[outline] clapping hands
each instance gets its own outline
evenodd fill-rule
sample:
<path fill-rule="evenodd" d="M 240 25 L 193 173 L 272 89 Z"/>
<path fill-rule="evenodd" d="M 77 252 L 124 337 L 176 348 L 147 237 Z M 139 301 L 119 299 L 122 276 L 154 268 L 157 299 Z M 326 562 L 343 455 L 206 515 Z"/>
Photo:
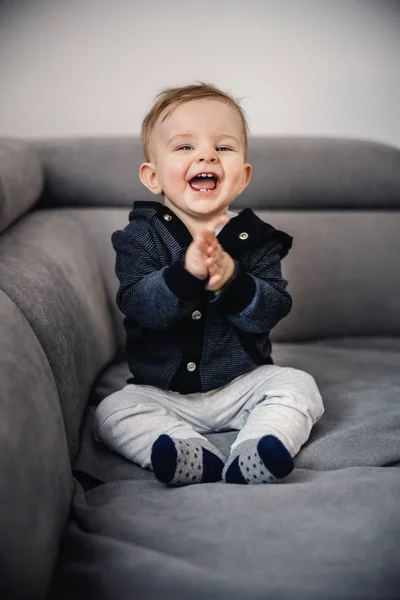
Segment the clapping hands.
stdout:
<path fill-rule="evenodd" d="M 185 260 L 185 267 L 191 274 L 200 279 L 204 279 L 208 278 L 206 289 L 210 291 L 218 292 L 233 275 L 235 268 L 235 263 L 231 256 L 223 250 L 216 237 L 215 231 L 219 226 L 229 222 L 229 218 L 225 216 L 215 218 L 206 226 L 202 228 L 194 238 L 187 250 Z"/>

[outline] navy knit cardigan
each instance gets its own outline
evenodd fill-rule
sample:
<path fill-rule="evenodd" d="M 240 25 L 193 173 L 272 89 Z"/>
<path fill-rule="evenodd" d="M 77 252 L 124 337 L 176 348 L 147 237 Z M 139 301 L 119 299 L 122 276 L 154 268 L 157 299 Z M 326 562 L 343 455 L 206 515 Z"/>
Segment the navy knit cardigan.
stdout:
<path fill-rule="evenodd" d="M 197 279 L 184 269 L 184 254 L 193 239 L 185 225 L 170 209 L 157 202 L 135 202 L 126 228 L 112 233 L 112 241 L 116 254 L 116 274 L 120 283 L 116 299 L 118 307 L 125 316 L 127 359 L 133 377 L 129 382 L 148 385 L 185 394 L 208 391 L 225 385 L 236 377 L 253 369 L 258 365 L 272 363 L 269 332 L 290 310 L 292 301 L 281 273 L 281 260 L 292 246 L 292 237 L 264 222 L 250 209 L 244 209 L 226 225 L 218 235 L 219 242 L 235 261 L 235 274 L 218 295 L 205 289 L 206 281 Z"/>

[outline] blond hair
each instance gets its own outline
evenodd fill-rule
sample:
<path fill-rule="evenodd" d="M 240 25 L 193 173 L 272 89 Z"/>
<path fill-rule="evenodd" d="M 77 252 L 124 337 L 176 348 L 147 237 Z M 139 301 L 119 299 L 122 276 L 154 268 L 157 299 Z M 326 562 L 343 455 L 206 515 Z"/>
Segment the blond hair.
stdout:
<path fill-rule="evenodd" d="M 200 82 L 196 84 L 181 87 L 169 88 L 165 89 L 157 95 L 155 102 L 143 120 L 141 131 L 141 138 L 143 150 L 147 161 L 150 161 L 150 140 L 151 134 L 156 124 L 162 115 L 162 122 L 180 105 L 191 101 L 209 99 L 224 102 L 238 111 L 242 122 L 244 139 L 245 143 L 244 148 L 244 153 L 246 158 L 248 145 L 247 134 L 249 129 L 246 116 L 244 111 L 236 99 L 229 94 L 219 89 L 212 84 Z"/>

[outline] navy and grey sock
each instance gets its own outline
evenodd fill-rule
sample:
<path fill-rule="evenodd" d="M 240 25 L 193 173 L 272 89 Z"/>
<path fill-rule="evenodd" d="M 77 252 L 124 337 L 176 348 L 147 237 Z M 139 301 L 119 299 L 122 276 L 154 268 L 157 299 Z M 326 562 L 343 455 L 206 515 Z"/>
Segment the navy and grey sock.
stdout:
<path fill-rule="evenodd" d="M 176 439 L 166 435 L 161 435 L 153 445 L 151 455 L 152 468 L 157 479 L 163 483 L 177 486 L 198 483 L 215 482 L 221 480 L 225 457 L 209 442 L 200 438 Z"/>
<path fill-rule="evenodd" d="M 285 477 L 293 470 L 294 466 L 293 461 L 289 452 L 279 439 L 272 435 L 266 435 L 261 438 L 248 440 L 238 445 L 229 458 L 223 470 L 223 478 L 226 483 L 255 484 L 258 483 L 273 483 Z"/>

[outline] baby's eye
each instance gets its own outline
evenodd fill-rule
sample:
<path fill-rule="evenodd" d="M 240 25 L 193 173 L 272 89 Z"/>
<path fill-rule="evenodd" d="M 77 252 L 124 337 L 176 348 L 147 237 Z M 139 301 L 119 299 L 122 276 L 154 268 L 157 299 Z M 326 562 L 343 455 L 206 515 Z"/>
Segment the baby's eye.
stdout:
<path fill-rule="evenodd" d="M 215 149 L 218 151 L 227 151 L 231 150 L 231 148 L 222 146 L 219 146 Z"/>
<path fill-rule="evenodd" d="M 181 146 L 176 149 L 178 150 L 191 150 L 192 148 L 192 146 L 188 145 L 183 145 L 185 146 Z"/>

